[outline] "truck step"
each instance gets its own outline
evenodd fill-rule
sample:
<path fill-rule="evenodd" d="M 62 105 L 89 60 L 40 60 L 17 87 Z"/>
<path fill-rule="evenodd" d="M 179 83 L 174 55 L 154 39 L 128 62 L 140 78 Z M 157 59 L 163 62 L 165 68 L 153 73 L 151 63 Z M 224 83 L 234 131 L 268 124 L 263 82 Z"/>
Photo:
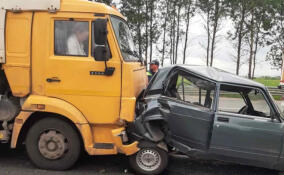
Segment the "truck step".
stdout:
<path fill-rule="evenodd" d="M 114 149 L 114 144 L 110 143 L 95 143 L 93 147 L 97 149 Z"/>

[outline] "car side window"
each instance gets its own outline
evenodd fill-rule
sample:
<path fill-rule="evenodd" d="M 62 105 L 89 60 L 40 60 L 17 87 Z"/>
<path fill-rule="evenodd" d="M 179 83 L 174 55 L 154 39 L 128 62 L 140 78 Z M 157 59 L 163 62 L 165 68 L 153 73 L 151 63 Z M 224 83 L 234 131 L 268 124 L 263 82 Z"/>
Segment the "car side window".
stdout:
<path fill-rule="evenodd" d="M 239 114 L 246 115 L 261 117 L 270 118 L 272 114 L 271 108 L 270 107 L 262 92 L 259 89 L 239 86 L 229 85 L 221 85 L 220 88 L 219 96 L 218 111 L 228 112 L 233 113 Z"/>
<path fill-rule="evenodd" d="M 219 94 L 219 103 L 218 107 L 219 111 L 235 113 L 238 113 L 242 107 L 246 106 L 246 104 L 243 98 L 239 92 L 235 92 L 225 91 L 221 90 Z"/>
<path fill-rule="evenodd" d="M 269 106 L 262 93 L 258 90 L 252 90 L 252 91 L 248 93 L 248 96 L 252 104 L 254 110 L 256 114 L 264 117 L 269 117 L 271 113 L 271 110 Z"/>
<path fill-rule="evenodd" d="M 54 23 L 54 53 L 55 55 L 68 56 L 80 56 L 87 57 L 89 54 L 89 22 L 85 21 L 73 21 L 56 20 Z"/>
<path fill-rule="evenodd" d="M 168 96 L 170 96 L 191 104 L 201 107 L 203 107 L 211 109 L 213 106 L 214 97 L 216 85 L 213 83 L 209 81 L 202 79 L 198 77 L 187 74 L 179 74 L 173 79 L 174 83 L 169 84 L 168 93 L 167 91 Z"/>

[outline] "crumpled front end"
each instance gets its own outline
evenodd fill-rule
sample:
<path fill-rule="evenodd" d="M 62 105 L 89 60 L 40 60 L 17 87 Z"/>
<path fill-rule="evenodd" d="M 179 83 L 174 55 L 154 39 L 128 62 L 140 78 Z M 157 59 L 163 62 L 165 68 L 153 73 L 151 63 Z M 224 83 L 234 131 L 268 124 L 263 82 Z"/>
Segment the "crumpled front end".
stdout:
<path fill-rule="evenodd" d="M 162 110 L 161 106 L 158 100 L 159 95 L 154 95 L 156 96 L 151 96 L 137 102 L 136 111 L 136 117 L 134 122 L 129 124 L 128 131 L 132 138 L 138 140 L 145 140 L 150 141 L 156 143 L 160 142 L 166 139 L 167 123 L 167 116 L 166 112 Z"/>

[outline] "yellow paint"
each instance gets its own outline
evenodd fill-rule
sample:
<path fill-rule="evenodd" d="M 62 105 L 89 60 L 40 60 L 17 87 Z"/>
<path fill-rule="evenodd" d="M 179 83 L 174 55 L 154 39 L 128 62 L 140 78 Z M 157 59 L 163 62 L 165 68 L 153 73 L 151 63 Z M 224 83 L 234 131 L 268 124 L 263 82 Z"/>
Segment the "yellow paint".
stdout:
<path fill-rule="evenodd" d="M 18 137 L 22 128 L 22 127 L 24 123 L 32 113 L 33 112 L 20 112 L 20 113 L 16 118 L 14 123 L 12 135 L 11 142 L 11 148 L 16 148 Z"/>
<path fill-rule="evenodd" d="M 32 13 L 30 12 L 25 12 L 20 14 L 14 13 L 8 13 L 6 17 L 6 64 L 4 64 L 4 69 L 12 91 L 13 95 L 21 97 L 26 96 L 30 91 L 30 53 L 31 49 L 30 47 L 31 41 Z"/>
<path fill-rule="evenodd" d="M 134 115 L 135 110 L 136 98 L 145 87 L 146 89 L 147 79 L 146 73 L 146 69 L 145 67 L 140 65 L 140 64 L 128 62 L 124 62 L 123 64 L 122 79 L 123 79 L 122 84 L 122 92 L 121 107 L 120 118 L 129 122 L 133 121 L 135 116 Z"/>
<path fill-rule="evenodd" d="M 84 124 L 88 124 L 88 122 L 84 116 L 76 107 L 69 103 L 65 101 L 61 100 L 57 98 L 53 98 L 44 96 L 30 95 L 26 100 L 24 104 L 22 105 L 22 109 L 25 111 L 39 111 L 37 107 L 38 104 L 44 104 L 45 106 L 46 107 L 42 110 L 40 110 L 40 111 L 44 112 L 49 112 L 59 114 L 63 116 L 66 116 L 75 123 Z"/>
<path fill-rule="evenodd" d="M 125 130 L 125 128 L 120 128 L 112 130 L 112 133 L 114 138 L 114 142 L 117 147 L 118 147 L 118 151 L 121 153 L 125 154 L 126 155 L 131 155 L 137 152 L 138 150 L 139 152 L 138 143 L 139 142 L 134 142 L 131 144 L 127 145 L 123 145 L 122 142 L 120 135 L 121 132 Z"/>
<path fill-rule="evenodd" d="M 7 62 L 3 66 L 5 72 L 10 86 L 14 96 L 26 98 L 22 107 L 22 111 L 16 118 L 12 135 L 11 147 L 15 148 L 21 129 L 32 113 L 37 111 L 54 113 L 71 120 L 77 127 L 83 139 L 86 151 L 91 155 L 99 155 L 123 153 L 127 155 L 131 155 L 138 151 L 137 142 L 124 146 L 119 135 L 124 129 L 124 121 L 133 122 L 135 115 L 135 107 L 136 99 L 139 94 L 146 86 L 147 80 L 145 67 L 139 62 L 124 62 L 110 22 L 108 24 L 108 41 L 112 57 L 107 63 L 108 66 L 116 68 L 112 76 L 106 76 L 90 75 L 90 71 L 104 71 L 105 67 L 105 62 L 95 61 L 91 55 L 91 36 L 89 41 L 89 54 L 87 57 L 65 56 L 56 56 L 54 53 L 54 21 L 59 20 L 66 20 L 85 21 L 89 22 L 90 30 L 89 37 L 91 34 L 91 22 L 97 18 L 109 18 L 109 14 L 124 18 L 118 11 L 103 4 L 80 0 L 61 0 L 61 8 L 57 13 L 39 12 L 40 11 L 16 13 L 7 12 L 6 37 L 6 48 Z M 110 143 L 114 144 L 114 149 L 97 149 L 93 148 L 95 143 Z M 58 77 L 62 82 L 49 83 L 45 80 L 52 77 Z M 105 15 L 96 18 L 95 13 Z"/>
<path fill-rule="evenodd" d="M 128 97 L 123 97 L 121 100 L 121 104 L 120 119 L 130 122 L 132 122 L 133 121 L 135 116 L 135 112 L 136 98 L 134 97 L 130 98 L 132 97 L 126 98 Z"/>

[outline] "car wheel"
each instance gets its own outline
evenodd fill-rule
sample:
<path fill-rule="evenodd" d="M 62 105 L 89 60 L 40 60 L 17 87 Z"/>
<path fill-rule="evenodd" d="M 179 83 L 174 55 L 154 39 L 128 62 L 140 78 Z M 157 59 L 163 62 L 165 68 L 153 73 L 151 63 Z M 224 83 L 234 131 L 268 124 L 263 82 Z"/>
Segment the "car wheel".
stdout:
<path fill-rule="evenodd" d="M 65 170 L 73 166 L 79 158 L 81 150 L 81 145 L 79 137 L 77 133 L 73 127 L 68 123 L 62 120 L 54 118 L 45 118 L 35 123 L 29 130 L 27 134 L 26 141 L 26 147 L 27 153 L 30 159 L 38 168 L 52 170 Z"/>
<path fill-rule="evenodd" d="M 135 154 L 131 156 L 130 157 L 129 159 L 131 167 L 138 173 L 140 174 L 149 175 L 155 175 L 159 174 L 163 172 L 167 166 L 168 162 L 168 156 L 167 152 L 159 148 L 154 147 L 150 147 L 148 148 L 143 148 Z"/>

